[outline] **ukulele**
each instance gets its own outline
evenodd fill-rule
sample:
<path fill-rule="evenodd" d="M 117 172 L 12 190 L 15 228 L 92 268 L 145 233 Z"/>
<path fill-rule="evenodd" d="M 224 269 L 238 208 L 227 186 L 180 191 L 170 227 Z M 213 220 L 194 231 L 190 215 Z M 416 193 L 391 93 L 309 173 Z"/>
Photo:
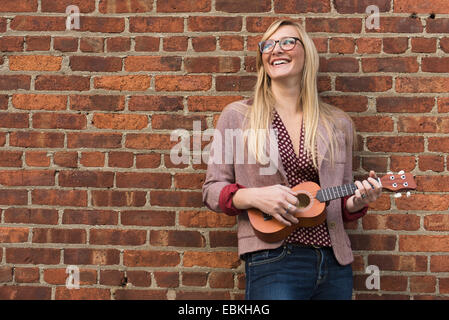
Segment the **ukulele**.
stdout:
<path fill-rule="evenodd" d="M 322 189 L 318 184 L 309 181 L 297 185 L 292 188 L 293 191 L 300 191 L 297 195 L 298 201 L 297 207 L 301 210 L 294 216 L 300 221 L 290 226 L 286 226 L 271 216 L 255 208 L 248 209 L 248 217 L 256 235 L 262 240 L 269 243 L 281 241 L 286 238 L 298 227 L 311 227 L 316 226 L 324 222 L 326 218 L 326 203 L 332 200 L 344 197 L 349 195 L 353 195 L 358 188 L 354 183 Z M 390 172 L 378 180 L 383 189 L 396 192 L 395 197 L 398 198 L 402 194 L 397 192 L 399 191 L 416 189 L 416 183 L 412 174 L 401 171 L 396 175 Z M 407 197 L 410 197 L 410 191 L 407 191 Z"/>

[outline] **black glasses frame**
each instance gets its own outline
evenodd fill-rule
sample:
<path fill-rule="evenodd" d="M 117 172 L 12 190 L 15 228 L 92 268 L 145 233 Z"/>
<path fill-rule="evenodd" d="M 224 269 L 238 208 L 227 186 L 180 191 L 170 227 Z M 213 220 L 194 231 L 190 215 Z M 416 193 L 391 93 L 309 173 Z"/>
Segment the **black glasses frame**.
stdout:
<path fill-rule="evenodd" d="M 286 39 L 293 39 L 295 40 L 295 44 L 296 46 L 296 41 L 299 41 L 304 47 L 302 40 L 296 37 L 285 37 L 278 40 L 268 40 L 262 41 L 258 43 L 260 52 L 263 54 L 264 53 L 269 53 L 273 51 L 277 43 L 279 43 L 280 48 L 285 51 L 288 51 L 293 50 L 294 46 L 290 49 L 286 50 L 282 47 L 281 42 L 282 41 Z M 274 44 L 271 50 L 266 52 L 263 52 L 263 45 L 268 41 L 273 41 L 274 43 Z"/>

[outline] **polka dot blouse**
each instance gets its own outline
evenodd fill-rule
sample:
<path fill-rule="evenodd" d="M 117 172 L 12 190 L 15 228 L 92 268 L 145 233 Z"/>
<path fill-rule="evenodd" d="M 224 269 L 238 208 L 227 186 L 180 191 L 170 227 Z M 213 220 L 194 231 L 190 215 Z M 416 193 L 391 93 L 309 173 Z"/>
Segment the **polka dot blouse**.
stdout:
<path fill-rule="evenodd" d="M 286 172 L 288 183 L 291 188 L 302 182 L 311 181 L 319 184 L 319 179 L 318 172 L 313 166 L 312 159 L 306 155 L 304 148 L 304 135 L 303 124 L 301 123 L 299 158 L 294 151 L 293 145 L 287 130 L 284 125 L 278 113 L 274 109 L 273 122 L 273 128 L 277 130 L 279 150 L 282 162 Z M 326 222 L 314 227 L 299 227 L 289 235 L 285 242 L 290 243 L 299 243 L 308 245 L 327 246 L 331 246 L 331 242 Z"/>

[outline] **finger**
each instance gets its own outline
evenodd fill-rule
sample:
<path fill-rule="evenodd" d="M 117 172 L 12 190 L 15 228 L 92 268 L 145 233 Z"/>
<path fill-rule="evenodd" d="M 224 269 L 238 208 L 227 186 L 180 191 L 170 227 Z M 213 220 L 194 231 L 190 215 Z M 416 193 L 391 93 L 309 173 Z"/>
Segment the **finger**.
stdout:
<path fill-rule="evenodd" d="M 284 218 L 281 214 L 277 213 L 276 213 L 272 215 L 274 218 L 283 224 L 287 226 L 291 226 L 291 222 L 290 222 Z"/>
<path fill-rule="evenodd" d="M 368 197 L 364 199 L 366 200 L 367 198 L 369 202 L 376 200 L 375 199 L 375 192 L 371 185 L 370 184 L 367 180 L 364 180 L 362 183 L 364 187 L 364 192 L 367 196 Z"/>
<path fill-rule="evenodd" d="M 283 190 L 288 192 L 290 194 L 294 196 L 296 195 L 296 192 L 294 191 L 290 188 L 286 186 L 278 184 L 277 186 Z"/>
<path fill-rule="evenodd" d="M 378 180 L 377 180 L 372 177 L 368 177 L 368 179 L 367 179 L 371 184 L 372 186 L 373 184 L 373 189 L 377 189 L 380 188 L 380 184 L 379 184 Z"/>
<path fill-rule="evenodd" d="M 361 203 L 365 203 L 366 196 L 367 197 L 365 188 L 362 183 L 363 182 L 357 181 L 355 183 L 358 189 L 356 191 L 356 195 L 358 190 L 358 198 L 360 198 L 356 200 Z"/>

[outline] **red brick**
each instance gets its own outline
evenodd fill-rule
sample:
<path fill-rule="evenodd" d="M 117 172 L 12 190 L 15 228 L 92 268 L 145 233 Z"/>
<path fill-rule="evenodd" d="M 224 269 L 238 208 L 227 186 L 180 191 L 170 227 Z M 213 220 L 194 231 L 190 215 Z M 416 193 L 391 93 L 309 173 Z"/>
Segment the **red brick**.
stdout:
<path fill-rule="evenodd" d="M 98 225 L 117 225 L 118 221 L 118 213 L 114 211 L 106 210 L 83 210 L 65 209 L 62 220 L 62 224 L 75 224 Z"/>
<path fill-rule="evenodd" d="M 66 37 L 54 37 L 54 41 L 53 45 L 54 49 L 59 51 L 66 52 L 73 52 L 77 51 L 78 45 L 78 38 Z"/>
<path fill-rule="evenodd" d="M 230 272 L 211 272 L 209 279 L 210 287 L 213 288 L 234 288 L 234 274 Z"/>
<path fill-rule="evenodd" d="M 263 12 L 267 12 L 271 11 L 271 0 L 248 0 L 243 2 L 238 0 L 215 0 L 215 9 L 218 11 L 233 13 L 240 13 Z"/>
<path fill-rule="evenodd" d="M 114 95 L 70 95 L 70 109 L 74 110 L 83 111 L 91 111 L 95 110 L 108 111 L 119 111 L 124 110 L 125 100 L 124 96 Z"/>
<path fill-rule="evenodd" d="M 134 154 L 129 152 L 123 152 L 118 151 L 114 152 L 109 152 L 108 155 L 109 155 L 108 160 L 108 166 L 110 167 L 114 167 L 129 168 L 133 166 L 134 158 Z"/>
<path fill-rule="evenodd" d="M 423 57 L 422 62 L 422 71 L 426 72 L 445 73 L 449 72 L 449 58 L 443 57 Z"/>
<path fill-rule="evenodd" d="M 57 210 L 51 209 L 39 209 L 17 208 L 9 208 L 4 211 L 4 215 L 5 223 L 13 223 L 36 224 L 49 224 L 56 225 L 58 222 L 58 214 Z"/>
<path fill-rule="evenodd" d="M 129 28 L 131 33 L 150 32 L 173 33 L 177 33 L 184 32 L 184 18 L 178 17 L 149 17 L 130 17 L 129 22 Z"/>
<path fill-rule="evenodd" d="M 35 90 L 63 90 L 84 91 L 89 90 L 90 86 L 90 77 L 83 76 L 69 75 L 37 75 L 35 82 Z"/>
<path fill-rule="evenodd" d="M 328 59 L 324 58 L 320 59 L 320 67 L 319 71 L 322 72 L 340 72 L 338 73 L 348 72 L 352 73 L 359 72 L 359 65 L 358 61 L 354 58 L 348 58 L 344 57 L 342 58 L 330 58 Z"/>
<path fill-rule="evenodd" d="M 193 37 L 192 40 L 192 46 L 195 52 L 202 52 L 215 51 L 216 49 L 216 40 L 215 36 L 201 36 L 197 37 Z"/>
<path fill-rule="evenodd" d="M 394 12 L 403 13 L 449 13 L 449 9 L 448 6 L 447 1 L 429 0 L 423 3 L 416 1 L 399 0 L 395 0 L 394 5 Z"/>
<path fill-rule="evenodd" d="M 99 7 L 99 12 L 102 13 L 141 13 L 148 12 L 152 11 L 153 7 L 153 1 L 149 0 L 100 0 Z"/>
<path fill-rule="evenodd" d="M 50 156 L 46 153 L 48 152 L 32 151 L 27 151 L 26 154 L 25 158 L 25 162 L 28 166 L 47 167 L 50 165 Z"/>
<path fill-rule="evenodd" d="M 63 167 L 76 168 L 78 165 L 78 153 L 76 152 L 66 152 L 60 151 L 62 152 L 55 152 L 54 155 L 53 160 L 54 158 L 54 164 Z"/>
<path fill-rule="evenodd" d="M 182 61 L 181 57 L 171 56 L 127 56 L 124 62 L 126 71 L 134 72 L 141 71 L 177 71 L 181 70 L 181 65 Z"/>
<path fill-rule="evenodd" d="M 448 236 L 440 235 L 399 235 L 399 251 L 416 252 L 449 252 L 449 245 Z"/>
<path fill-rule="evenodd" d="M 177 288 L 179 285 L 179 273 L 177 272 L 153 272 L 158 287 L 167 288 Z"/>
<path fill-rule="evenodd" d="M 152 190 L 150 193 L 150 201 L 151 205 L 161 206 L 176 207 L 200 207 L 203 205 L 202 201 L 201 192 L 195 192 L 173 191 L 161 191 Z"/>
<path fill-rule="evenodd" d="M 121 71 L 122 67 L 122 59 L 118 57 L 105 57 L 83 56 L 70 56 L 70 66 L 73 71 L 80 71 L 103 72 L 110 72 Z"/>
<path fill-rule="evenodd" d="M 140 207 L 145 206 L 146 202 L 146 192 L 140 191 L 118 191 L 108 190 L 106 191 L 92 191 L 92 204 L 95 206 L 120 207 Z"/>
<path fill-rule="evenodd" d="M 357 49 L 357 53 L 379 53 L 381 52 L 382 44 L 382 39 L 378 38 L 357 38 L 356 41 Z"/>
<path fill-rule="evenodd" d="M 145 91 L 150 87 L 150 83 L 151 77 L 146 75 L 126 75 L 122 76 L 100 76 L 94 78 L 94 87 L 97 89 L 115 90 L 126 91 Z"/>
<path fill-rule="evenodd" d="M 145 210 L 133 211 L 128 210 L 124 211 L 121 211 L 121 223 L 124 225 L 149 226 L 175 226 L 175 221 L 176 215 L 174 211 L 163 211 Z"/>
<path fill-rule="evenodd" d="M 197 266 L 201 267 L 222 268 L 237 268 L 242 263 L 238 256 L 237 252 L 223 251 L 206 252 L 194 251 L 189 251 L 184 253 L 183 262 L 183 267 L 192 267 Z"/>
<path fill-rule="evenodd" d="M 0 128 L 27 128 L 29 127 L 29 123 L 28 116 L 26 113 L 1 113 L 0 116 Z"/>
<path fill-rule="evenodd" d="M 79 243 L 82 244 L 86 243 L 86 231 L 81 229 L 57 229 L 37 228 L 33 228 L 33 232 L 32 243 L 66 243 L 75 244 Z"/>
<path fill-rule="evenodd" d="M 60 249 L 42 248 L 6 248 L 6 262 L 16 264 L 34 264 L 32 265 L 40 264 L 44 264 L 51 265 L 60 263 Z"/>
<path fill-rule="evenodd" d="M 428 150 L 432 152 L 445 152 L 445 150 L 448 150 L 449 144 L 449 139 L 448 139 L 444 137 L 429 137 L 428 140 Z"/>
<path fill-rule="evenodd" d="M 147 230 L 126 230 L 104 229 L 91 229 L 90 234 L 89 243 L 93 245 L 114 245 L 133 246 L 144 245 L 146 241 Z"/>
<path fill-rule="evenodd" d="M 166 172 L 162 173 L 162 172 L 147 173 L 143 172 L 116 172 L 116 186 L 119 188 L 133 188 L 131 189 L 140 188 L 151 188 L 169 189 L 171 185 L 171 174 Z"/>
<path fill-rule="evenodd" d="M 449 24 L 449 19 L 447 18 L 443 18 L 439 19 L 427 19 L 426 22 L 426 32 L 429 33 L 442 33 L 446 31 L 444 30 L 448 30 Z"/>
<path fill-rule="evenodd" d="M 124 271 L 114 270 L 101 270 L 100 273 L 100 284 L 104 285 L 113 286 L 121 286 L 126 283 Z"/>
<path fill-rule="evenodd" d="M 183 272 L 182 275 L 182 285 L 185 286 L 198 286 L 202 287 L 206 285 L 208 276 L 208 274 L 204 272 Z"/>
<path fill-rule="evenodd" d="M 219 43 L 221 50 L 228 51 L 242 51 L 244 46 L 244 37 L 235 35 L 237 36 L 232 35 L 228 36 L 224 35 L 219 37 Z"/>
<path fill-rule="evenodd" d="M 167 300 L 167 290 L 143 290 L 139 289 L 139 290 L 126 289 L 122 290 L 123 289 L 117 289 L 114 293 L 114 299 L 117 300 Z"/>
<path fill-rule="evenodd" d="M 54 177 L 55 173 L 54 171 L 40 170 L 9 170 L 5 171 L 0 171 L 0 184 L 7 186 L 24 186 L 28 185 L 45 186 L 49 186 L 54 185 L 55 181 Z"/>
<path fill-rule="evenodd" d="M 257 80 L 255 76 L 216 76 L 216 91 L 251 91 L 253 90 Z"/>
<path fill-rule="evenodd" d="M 436 52 L 436 47 L 437 39 L 435 38 L 412 38 L 411 40 L 412 52 L 425 53 L 432 53 Z"/>
<path fill-rule="evenodd" d="M 34 113 L 32 117 L 33 124 L 33 128 L 48 129 L 62 129 L 79 130 L 86 129 L 87 122 L 85 114 L 75 114 L 53 113 Z"/>
<path fill-rule="evenodd" d="M 356 1 L 352 0 L 351 1 L 345 0 L 335 0 L 334 5 L 338 13 L 343 14 L 350 14 L 359 13 L 366 14 L 366 8 L 371 5 L 375 5 L 379 8 L 379 12 L 390 12 L 390 1 L 386 0 L 360 0 Z M 396 2 L 395 5 L 396 7 Z"/>
<path fill-rule="evenodd" d="M 372 214 L 365 216 L 362 222 L 364 230 L 400 230 L 415 231 L 420 228 L 420 217 L 416 215 L 408 214 L 395 214 L 391 215 L 377 214 Z"/>
<path fill-rule="evenodd" d="M 74 206 L 83 207 L 87 206 L 87 192 L 82 190 L 64 190 L 48 189 L 43 190 L 32 190 L 31 194 L 32 196 L 32 203 L 40 205 L 61 206 Z"/>
<path fill-rule="evenodd" d="M 330 39 L 329 44 L 329 51 L 332 53 L 346 54 L 354 53 L 355 49 L 355 39 L 346 37 L 334 37 Z M 357 69 L 358 71 L 358 67 L 357 65 Z"/>
<path fill-rule="evenodd" d="M 100 53 L 104 51 L 104 38 L 90 37 L 80 38 L 80 50 L 83 52 L 87 52 Z"/>
<path fill-rule="evenodd" d="M 389 271 L 404 271 L 419 272 L 423 272 L 427 271 L 427 257 L 419 255 L 394 255 L 370 254 L 368 257 L 368 264 L 378 266 L 380 270 Z"/>
<path fill-rule="evenodd" d="M 380 33 L 422 33 L 424 29 L 420 19 L 415 19 L 411 17 L 386 17 L 380 16 L 379 29 L 369 29 L 368 26 L 365 26 L 365 31 L 369 33 L 377 32 Z"/>
<path fill-rule="evenodd" d="M 323 13 L 330 12 L 331 8 L 330 7 L 330 2 L 327 0 L 307 0 L 303 1 L 287 0 L 274 0 L 274 11 L 277 13 L 295 13 L 293 14 L 310 12 L 317 13 Z"/>
<path fill-rule="evenodd" d="M 81 152 L 80 164 L 87 167 L 103 167 L 105 162 L 105 154 L 101 152 Z"/>
<path fill-rule="evenodd" d="M 24 0 L 20 1 L 8 0 L 3 0 L 2 5 L 0 9 L 0 12 L 36 12 L 37 10 L 38 5 L 37 0 Z"/>
<path fill-rule="evenodd" d="M 392 78 L 388 76 L 369 76 L 361 77 L 353 76 L 347 77 L 337 76 L 335 85 L 337 91 L 350 92 L 380 92 L 389 90 L 392 86 Z"/>
<path fill-rule="evenodd" d="M 385 96 L 383 97 L 377 97 L 376 102 L 376 108 L 378 112 L 392 112 L 423 113 L 427 113 L 431 111 L 435 104 L 434 99 L 426 97 L 397 97 Z"/>
<path fill-rule="evenodd" d="M 26 286 L 0 286 L 0 299 L 3 300 L 51 300 L 51 287 Z"/>
<path fill-rule="evenodd" d="M 10 146 L 22 147 L 29 148 L 54 148 L 63 147 L 64 143 L 64 134 L 56 132 L 45 132 L 27 131 L 17 132 L 12 132 L 10 135 Z"/>
<path fill-rule="evenodd" d="M 211 248 L 222 247 L 236 247 L 238 246 L 237 237 L 237 233 L 234 231 L 210 231 L 209 234 L 210 240 L 210 244 Z"/>
<path fill-rule="evenodd" d="M 188 31 L 212 32 L 225 31 L 242 31 L 242 18 L 240 17 L 216 16 L 212 17 L 206 16 L 190 16 L 188 19 Z"/>
<path fill-rule="evenodd" d="M 82 16 L 82 23 L 80 23 L 80 27 L 79 31 L 99 32 L 106 33 L 120 33 L 124 31 L 125 26 L 125 22 L 124 18 L 118 18 L 91 16 Z"/>
<path fill-rule="evenodd" d="M 235 101 L 242 100 L 244 96 L 189 96 L 187 98 L 188 110 L 192 112 L 206 112 L 210 111 L 215 112 L 222 111 L 226 105 L 230 103 Z"/>
<path fill-rule="evenodd" d="M 449 91 L 449 78 L 441 77 L 398 77 L 396 80 L 396 88 L 395 88 L 398 93 L 427 93 L 425 92 L 434 93 L 445 92 Z"/>
<path fill-rule="evenodd" d="M 126 137 L 125 147 L 133 149 L 161 149 L 168 150 L 178 143 L 172 142 L 169 134 L 127 134 Z"/>
<path fill-rule="evenodd" d="M 447 255 L 442 255 L 444 256 L 438 255 L 432 255 L 430 258 L 430 270 L 432 273 L 437 272 L 445 272 L 448 270 L 449 266 L 449 256 Z"/>
<path fill-rule="evenodd" d="M 179 253 L 172 251 L 165 251 L 143 250 L 135 250 L 133 251 L 129 250 L 125 250 L 123 258 L 123 265 L 130 267 L 174 267 L 180 264 L 180 258 Z"/>
<path fill-rule="evenodd" d="M 150 233 L 150 244 L 154 246 L 164 246 L 187 247 L 205 247 L 205 240 L 203 236 L 199 232 L 195 231 L 187 231 L 165 230 L 152 230 Z"/>
<path fill-rule="evenodd" d="M 372 72 L 384 72 L 407 73 L 411 73 L 418 72 L 419 66 L 416 57 L 410 57 L 400 58 L 390 57 L 388 58 L 362 58 L 362 70 L 367 73 Z"/>
<path fill-rule="evenodd" d="M 373 136 L 371 137 L 367 137 L 367 146 L 370 151 L 377 152 L 381 151 L 384 152 L 424 152 L 424 138 L 417 136 L 396 136 L 392 137 L 382 136 Z"/>
<path fill-rule="evenodd" d="M 187 57 L 184 62 L 185 66 L 185 70 L 190 73 L 234 73 L 239 71 L 241 62 L 239 57 Z"/>
<path fill-rule="evenodd" d="M 88 171 L 80 171 L 78 170 L 74 171 L 60 171 L 58 179 L 59 185 L 63 187 L 88 187 L 105 188 L 109 188 L 113 186 L 114 174 L 113 172 L 108 172 L 100 171 L 102 172 Z"/>
<path fill-rule="evenodd" d="M 12 227 L 0 227 L 0 242 L 3 243 L 13 243 L 28 242 L 28 238 L 29 230 L 28 228 Z"/>
<path fill-rule="evenodd" d="M 209 12 L 211 9 L 211 0 L 187 0 L 183 1 L 171 0 L 167 0 L 163 1 L 157 1 L 157 7 L 156 11 L 159 12 Z"/>
<path fill-rule="evenodd" d="M 57 95 L 35 94 L 14 94 L 12 97 L 12 104 L 15 108 L 19 109 L 32 110 L 65 110 L 67 103 L 67 96 L 63 95 Z"/>
<path fill-rule="evenodd" d="M 67 147 L 70 148 L 120 148 L 121 146 L 122 135 L 114 133 L 104 133 L 87 132 L 83 133 L 67 133 Z"/>
<path fill-rule="evenodd" d="M 109 289 L 91 288 L 80 288 L 76 290 L 67 289 L 66 287 L 56 287 L 55 298 L 57 300 L 111 300 L 111 294 Z"/>
<path fill-rule="evenodd" d="M 41 0 L 42 4 L 41 11 L 44 12 L 49 12 L 66 13 L 66 8 L 70 5 L 76 5 L 81 13 L 89 13 L 95 11 L 95 0 Z"/>
<path fill-rule="evenodd" d="M 10 23 L 10 27 L 12 30 L 23 31 L 44 31 L 48 32 L 53 31 L 66 31 L 66 17 L 58 16 L 37 16 L 19 15 L 14 17 Z"/>
<path fill-rule="evenodd" d="M 128 283 L 132 284 L 133 286 L 140 287 L 149 287 L 151 284 L 151 272 L 143 271 L 132 271 L 128 270 L 127 273 L 127 277 Z"/>
<path fill-rule="evenodd" d="M 404 53 L 408 48 L 408 38 L 404 37 L 397 37 L 393 38 L 383 38 L 383 51 L 386 53 L 393 54 L 397 54 Z"/>
<path fill-rule="evenodd" d="M 146 115 L 126 114 L 105 114 L 95 113 L 92 119 L 92 124 L 97 128 L 103 129 L 122 130 L 138 130 L 146 128 L 148 125 L 148 118 Z"/>
<path fill-rule="evenodd" d="M 412 292 L 429 293 L 433 293 L 435 292 L 436 282 L 436 277 L 432 276 L 411 276 L 410 279 L 410 291 Z"/>
<path fill-rule="evenodd" d="M 15 277 L 15 281 L 19 283 L 38 283 L 40 277 L 39 272 L 39 268 L 26 268 L 16 267 L 14 270 Z"/>
<path fill-rule="evenodd" d="M 10 70 L 15 71 L 56 71 L 60 70 L 62 62 L 62 57 L 49 56 L 37 55 L 27 55 L 25 56 L 9 56 L 9 66 Z"/>
<path fill-rule="evenodd" d="M 120 262 L 120 251 L 116 249 L 104 249 L 70 248 L 64 248 L 64 264 L 81 265 L 118 265 Z"/>
<path fill-rule="evenodd" d="M 425 171 L 429 170 L 437 172 L 441 172 L 444 171 L 444 158 L 443 156 L 431 155 L 420 155 L 419 158 L 419 167 L 420 171 Z"/>
<path fill-rule="evenodd" d="M 339 33 L 360 33 L 362 29 L 362 20 L 359 18 L 306 18 L 306 24 L 305 24 L 307 32 L 316 32 Z"/>
<path fill-rule="evenodd" d="M 148 51 L 152 52 L 159 51 L 160 40 L 158 37 L 144 36 L 136 36 L 135 39 L 135 50 L 136 52 L 143 51 Z"/>
<path fill-rule="evenodd" d="M 0 50 L 4 52 L 19 52 L 23 51 L 24 47 L 24 39 L 23 37 L 15 36 L 4 36 L 0 38 Z"/>
<path fill-rule="evenodd" d="M 185 36 L 175 36 L 173 37 L 167 37 L 163 38 L 163 50 L 171 52 L 176 51 L 186 51 L 188 47 L 188 43 L 189 37 Z"/>
<path fill-rule="evenodd" d="M 0 75 L 0 90 L 5 91 L 21 89 L 29 90 L 30 88 L 31 77 L 26 75 Z"/>
<path fill-rule="evenodd" d="M 236 217 L 232 216 L 228 216 L 210 211 L 198 211 L 180 211 L 179 216 L 179 224 L 186 227 L 199 228 L 228 228 L 232 227 L 236 225 Z"/>
<path fill-rule="evenodd" d="M 142 96 L 138 95 L 132 95 L 128 103 L 128 107 L 130 111 L 182 111 L 184 107 L 183 104 L 183 97 L 178 96 L 174 96 L 146 95 Z"/>
<path fill-rule="evenodd" d="M 161 162 L 161 155 L 156 153 L 152 153 L 154 154 L 142 154 L 136 155 L 136 168 L 140 169 L 141 168 L 157 168 L 160 166 Z"/>
<path fill-rule="evenodd" d="M 377 251 L 382 250 L 380 251 L 394 250 L 396 245 L 396 235 L 378 234 L 352 234 L 350 235 L 352 250 L 364 250 Z"/>
<path fill-rule="evenodd" d="M 211 76 L 204 75 L 190 76 L 181 76 L 177 75 L 169 76 L 161 75 L 155 77 L 156 79 L 155 88 L 156 86 L 156 91 L 205 91 L 210 89 L 212 85 L 212 80 Z"/>
<path fill-rule="evenodd" d="M 126 52 L 130 51 L 131 43 L 131 38 L 127 37 L 115 37 L 113 38 L 108 38 L 107 41 L 107 52 Z"/>
<path fill-rule="evenodd" d="M 325 102 L 335 106 L 347 112 L 362 112 L 367 110 L 368 104 L 368 100 L 366 96 L 348 95 L 340 95 L 336 96 L 323 96 L 322 99 Z"/>
<path fill-rule="evenodd" d="M 430 215 L 426 215 L 424 218 L 424 227 L 426 230 L 437 231 L 449 231 L 449 226 L 448 221 L 449 223 L 449 218 L 447 215 L 439 214 L 432 214 Z"/>

